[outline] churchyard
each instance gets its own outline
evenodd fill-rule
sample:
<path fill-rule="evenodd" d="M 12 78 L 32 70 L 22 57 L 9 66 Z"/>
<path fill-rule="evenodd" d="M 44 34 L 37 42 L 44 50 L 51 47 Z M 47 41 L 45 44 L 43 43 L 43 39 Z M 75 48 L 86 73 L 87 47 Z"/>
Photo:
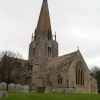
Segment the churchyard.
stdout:
<path fill-rule="evenodd" d="M 65 94 L 51 93 L 45 93 L 41 94 L 37 93 L 8 93 L 9 95 L 7 99 L 6 98 L 4 99 L 0 99 L 1 100 L 100 100 L 100 94 Z"/>
<path fill-rule="evenodd" d="M 29 92 L 29 86 L 27 85 L 23 85 L 23 86 L 19 84 L 14 84 L 12 83 L 8 85 L 8 89 L 6 92 L 7 84 L 3 82 L 1 83 L 0 84 L 0 100 L 100 100 L 100 94 L 82 94 L 66 93 L 43 93 Z"/>
<path fill-rule="evenodd" d="M 29 86 L 27 85 L 23 85 L 10 83 L 7 87 L 7 84 L 5 82 L 1 82 L 3 83 L 0 83 L 0 98 L 8 98 L 8 93 L 12 92 L 19 93 L 29 93 Z"/>

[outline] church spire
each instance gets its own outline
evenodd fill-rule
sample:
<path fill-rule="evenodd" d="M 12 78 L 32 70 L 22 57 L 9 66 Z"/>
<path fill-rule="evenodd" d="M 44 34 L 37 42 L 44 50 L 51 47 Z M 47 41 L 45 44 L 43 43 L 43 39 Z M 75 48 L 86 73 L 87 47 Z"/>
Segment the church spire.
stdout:
<path fill-rule="evenodd" d="M 44 68 L 47 61 L 55 57 L 58 57 L 58 44 L 56 40 L 56 35 L 55 38 L 55 42 L 53 39 L 51 27 L 50 18 L 49 13 L 48 4 L 47 0 L 43 0 L 42 6 L 41 9 L 39 18 L 36 29 L 35 28 L 35 32 L 34 37 L 32 34 L 32 41 L 29 46 L 29 61 L 32 61 L 34 63 L 39 64 L 41 68 L 38 69 L 43 70 L 41 69 L 45 70 L 45 68 Z"/>
<path fill-rule="evenodd" d="M 37 27 L 35 31 L 35 35 L 36 39 L 41 38 L 39 37 L 47 38 L 48 40 L 48 36 L 51 40 L 52 39 L 52 35 L 51 26 L 49 13 L 48 4 L 47 0 L 43 0 L 42 7 L 41 8 L 40 15 L 38 21 Z"/>

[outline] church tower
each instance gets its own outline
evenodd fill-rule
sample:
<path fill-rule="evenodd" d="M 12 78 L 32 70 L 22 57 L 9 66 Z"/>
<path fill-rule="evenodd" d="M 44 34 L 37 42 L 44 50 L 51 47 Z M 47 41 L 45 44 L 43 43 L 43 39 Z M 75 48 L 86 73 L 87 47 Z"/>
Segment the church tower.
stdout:
<path fill-rule="evenodd" d="M 55 39 L 53 41 L 53 38 L 51 26 L 50 17 L 49 13 L 48 4 L 47 0 L 43 0 L 42 6 L 41 9 L 40 14 L 37 25 L 36 30 L 35 28 L 34 37 L 32 34 L 32 40 L 29 46 L 29 62 L 31 62 L 35 64 L 38 64 L 40 67 L 40 71 L 44 71 L 46 66 L 46 64 L 48 61 L 49 60 L 55 57 L 58 57 L 58 43 L 56 41 L 56 34 L 54 35 Z"/>

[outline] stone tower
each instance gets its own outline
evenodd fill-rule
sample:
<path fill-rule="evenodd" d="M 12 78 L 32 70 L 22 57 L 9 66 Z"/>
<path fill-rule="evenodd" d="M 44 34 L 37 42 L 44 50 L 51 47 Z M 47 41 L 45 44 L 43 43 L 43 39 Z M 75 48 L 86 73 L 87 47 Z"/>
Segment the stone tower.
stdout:
<path fill-rule="evenodd" d="M 31 62 L 35 64 L 38 64 L 40 66 L 39 69 L 41 71 L 45 71 L 46 66 L 46 62 L 49 62 L 47 61 L 55 57 L 58 57 L 58 43 L 56 41 L 56 34 L 55 36 L 55 40 L 53 40 L 53 37 L 52 32 L 50 19 L 48 5 L 47 0 L 43 0 L 42 6 L 41 8 L 40 15 L 38 21 L 37 26 L 34 33 L 34 37 L 32 34 L 32 40 L 29 46 L 29 62 Z"/>

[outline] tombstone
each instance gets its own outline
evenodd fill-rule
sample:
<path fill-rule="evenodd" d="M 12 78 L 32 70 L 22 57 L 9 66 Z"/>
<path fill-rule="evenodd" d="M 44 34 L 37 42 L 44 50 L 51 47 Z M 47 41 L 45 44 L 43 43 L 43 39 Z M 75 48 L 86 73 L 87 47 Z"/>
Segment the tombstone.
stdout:
<path fill-rule="evenodd" d="M 45 86 L 45 91 L 43 92 L 47 93 L 52 92 L 53 88 L 53 86 L 51 82 L 50 81 L 46 81 Z"/>
<path fill-rule="evenodd" d="M 15 84 L 11 83 L 8 85 L 8 92 L 15 92 Z"/>
<path fill-rule="evenodd" d="M 15 92 L 23 92 L 23 86 L 19 84 L 16 84 L 15 87 Z"/>
<path fill-rule="evenodd" d="M 54 89 L 51 91 L 54 93 L 57 91 Z"/>
<path fill-rule="evenodd" d="M 47 93 L 52 92 L 53 88 L 52 90 L 52 86 L 47 85 L 46 87 L 45 85 L 45 93 Z"/>
<path fill-rule="evenodd" d="M 7 91 L 0 91 L 0 98 L 7 98 L 8 96 L 8 95 Z"/>
<path fill-rule="evenodd" d="M 44 92 L 47 93 L 49 93 L 50 92 L 48 88 L 49 87 L 46 87 Z"/>
<path fill-rule="evenodd" d="M 65 93 L 68 94 L 69 93 L 69 89 L 67 88 L 66 87 Z"/>
<path fill-rule="evenodd" d="M 0 85 L 0 91 L 6 91 L 7 85 L 5 82 L 2 82 Z"/>
<path fill-rule="evenodd" d="M 24 85 L 23 88 L 23 93 L 29 93 L 29 86 L 28 85 Z"/>
<path fill-rule="evenodd" d="M 58 93 L 62 93 L 62 89 L 60 88 L 58 88 L 57 91 Z"/>
<path fill-rule="evenodd" d="M 68 93 L 75 93 L 75 88 L 68 88 Z"/>
<path fill-rule="evenodd" d="M 62 88 L 62 93 L 65 94 L 66 92 L 66 88 L 64 88 L 63 90 Z"/>
<path fill-rule="evenodd" d="M 72 93 L 75 93 L 75 88 L 72 88 Z"/>

